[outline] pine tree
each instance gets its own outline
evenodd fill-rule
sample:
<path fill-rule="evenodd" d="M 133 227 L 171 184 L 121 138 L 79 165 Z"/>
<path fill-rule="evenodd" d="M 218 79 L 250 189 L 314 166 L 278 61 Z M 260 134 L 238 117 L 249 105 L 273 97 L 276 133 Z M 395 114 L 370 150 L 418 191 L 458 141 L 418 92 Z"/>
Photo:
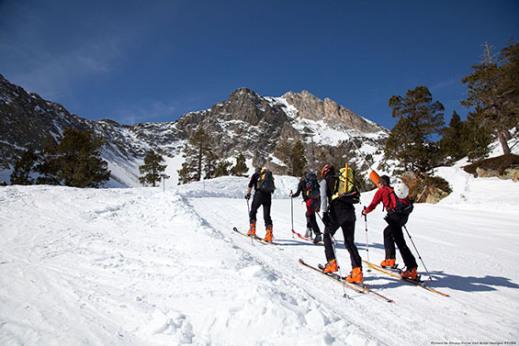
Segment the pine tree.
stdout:
<path fill-rule="evenodd" d="M 494 61 L 488 43 L 485 47 L 485 56 L 484 61 L 480 64 L 474 65 L 472 73 L 461 80 L 468 86 L 468 98 L 461 102 L 464 106 L 477 108 L 477 120 L 481 125 L 490 129 L 493 134 L 497 137 L 500 143 L 504 154 L 510 154 L 510 149 L 507 142 L 509 138 L 509 129 L 518 125 L 519 119 L 519 44 L 514 43 L 502 50 L 500 56 L 499 63 Z"/>
<path fill-rule="evenodd" d="M 142 176 L 138 178 L 142 185 L 151 184 L 154 188 L 161 179 L 161 173 L 165 170 L 167 166 L 160 164 L 165 161 L 162 156 L 150 149 L 146 154 L 144 158 L 144 164 L 139 167 L 139 171 Z"/>
<path fill-rule="evenodd" d="M 34 170 L 37 163 L 38 157 L 32 148 L 27 149 L 15 163 L 13 171 L 10 177 L 11 184 L 15 185 L 30 185 L 34 183 L 34 180 L 30 177 L 30 173 Z"/>
<path fill-rule="evenodd" d="M 217 168 L 218 158 L 210 148 L 206 148 L 204 152 L 203 168 L 204 174 L 204 179 L 210 179 L 215 177 L 216 170 Z"/>
<path fill-rule="evenodd" d="M 36 184 L 56 185 L 60 185 L 62 183 L 59 178 L 58 173 L 60 169 L 61 162 L 57 151 L 57 144 L 50 135 L 47 139 L 42 151 L 40 154 L 41 158 L 40 162 L 36 165 L 36 171 L 40 174 L 36 180 Z"/>
<path fill-rule="evenodd" d="M 92 131 L 88 130 L 81 130 L 73 128 L 66 128 L 62 139 L 56 146 L 49 143 L 44 152 L 42 164 L 36 169 L 43 175 L 36 181 L 39 183 L 62 184 L 75 187 L 98 187 L 110 178 L 110 172 L 107 168 L 107 162 L 101 159 L 100 151 L 103 144 L 103 140 L 95 137 Z"/>
<path fill-rule="evenodd" d="M 424 172 L 433 167 L 439 160 L 439 152 L 436 150 L 431 150 L 433 146 L 432 136 L 441 132 L 444 122 L 443 113 L 444 107 L 439 101 L 433 101 L 432 96 L 427 87 L 420 86 L 406 92 L 405 97 L 397 96 L 390 97 L 389 105 L 392 109 L 392 115 L 399 119 L 397 123 L 391 132 L 386 143 L 385 152 L 386 159 L 394 159 L 399 160 L 402 168 L 420 172 Z M 434 153 L 435 157 L 431 157 Z"/>
<path fill-rule="evenodd" d="M 482 126 L 479 120 L 481 116 L 477 114 L 478 110 L 474 111 L 476 112 L 469 113 L 467 120 L 464 123 L 464 136 L 462 142 L 463 150 L 468 157 L 469 161 L 473 162 L 487 157 L 489 153 L 489 146 L 492 141 L 492 135 L 488 128 Z"/>
<path fill-rule="evenodd" d="M 225 160 L 222 160 L 217 163 L 214 175 L 214 177 L 227 176 L 230 174 L 229 168 L 230 168 L 232 164 L 229 162 Z"/>
<path fill-rule="evenodd" d="M 460 159 L 466 155 L 466 151 L 464 149 L 464 144 L 463 142 L 466 135 L 465 130 L 464 124 L 456 111 L 453 112 L 448 128 L 447 126 L 442 132 L 443 136 L 440 141 L 440 145 L 441 151 L 444 156 L 449 157 L 451 161 L 456 161 Z"/>
<path fill-rule="evenodd" d="M 301 141 L 297 141 L 292 147 L 291 151 L 290 160 L 292 170 L 291 175 L 300 177 L 304 174 L 304 170 L 307 162 L 305 155 L 305 149 L 303 144 Z"/>
<path fill-rule="evenodd" d="M 180 170 L 178 171 L 179 175 L 179 184 L 183 184 L 195 181 L 200 181 L 202 178 L 204 159 L 210 151 L 209 138 L 200 126 L 189 139 L 189 142 L 185 145 L 183 156 L 185 160 Z"/>
<path fill-rule="evenodd" d="M 237 157 L 235 166 L 231 168 L 231 174 L 235 176 L 243 176 L 248 172 L 248 168 L 246 165 L 246 160 L 243 154 L 241 152 Z"/>
<path fill-rule="evenodd" d="M 179 179 L 178 180 L 178 185 L 189 183 L 189 182 L 194 181 L 194 176 L 193 178 L 194 173 L 193 172 L 195 171 L 184 162 L 181 167 L 182 168 L 178 170 Z"/>
<path fill-rule="evenodd" d="M 277 145 L 274 151 L 274 156 L 284 163 L 286 164 L 286 170 L 281 174 L 292 174 L 293 169 L 292 164 L 292 150 L 293 146 L 289 143 L 287 139 L 284 138 L 283 137 Z"/>

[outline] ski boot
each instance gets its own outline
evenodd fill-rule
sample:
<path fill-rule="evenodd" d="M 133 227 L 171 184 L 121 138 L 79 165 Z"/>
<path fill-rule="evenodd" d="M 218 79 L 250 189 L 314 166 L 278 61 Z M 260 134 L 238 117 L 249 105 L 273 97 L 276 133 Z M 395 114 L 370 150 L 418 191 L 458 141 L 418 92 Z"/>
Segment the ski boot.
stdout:
<path fill-rule="evenodd" d="M 313 241 L 314 244 L 317 244 L 322 241 L 322 235 L 323 234 L 320 233 L 316 234 L 316 235 Z"/>
<path fill-rule="evenodd" d="M 380 264 L 381 267 L 384 268 L 396 269 L 397 268 L 396 263 L 396 259 L 384 259 Z"/>
<path fill-rule="evenodd" d="M 339 269 L 339 268 L 335 259 L 333 259 L 329 261 L 328 262 L 326 265 L 319 265 L 319 268 L 323 270 L 324 273 L 334 273 L 338 271 Z"/>
<path fill-rule="evenodd" d="M 400 274 L 402 279 L 414 281 L 419 281 L 419 276 L 417 273 L 417 268 L 415 267 L 413 268 L 409 268 L 411 269 L 406 268 L 406 270 L 401 272 L 401 274 Z"/>
<path fill-rule="evenodd" d="M 363 280 L 363 275 L 362 268 L 360 267 L 357 267 L 353 268 L 350 274 L 346 277 L 346 281 L 350 283 L 361 284 L 362 284 Z"/>
<path fill-rule="evenodd" d="M 264 240 L 265 242 L 272 243 L 273 235 L 272 225 L 268 225 L 266 228 L 266 234 Z"/>
<path fill-rule="evenodd" d="M 250 236 L 255 237 L 256 235 L 256 225 L 255 223 L 251 223 L 250 226 L 250 228 L 248 232 L 247 231 L 247 236 Z"/>

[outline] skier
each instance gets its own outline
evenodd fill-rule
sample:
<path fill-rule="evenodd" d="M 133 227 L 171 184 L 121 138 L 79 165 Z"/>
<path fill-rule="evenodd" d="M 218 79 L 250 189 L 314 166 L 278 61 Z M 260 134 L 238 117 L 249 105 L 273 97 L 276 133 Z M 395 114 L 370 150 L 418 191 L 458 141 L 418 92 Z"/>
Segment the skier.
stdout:
<path fill-rule="evenodd" d="M 266 233 L 264 241 L 272 243 L 273 235 L 273 225 L 270 213 L 272 193 L 274 192 L 275 188 L 272 172 L 265 167 L 260 168 L 262 169 L 257 169 L 255 173 L 252 176 L 248 185 L 248 189 L 245 198 L 249 201 L 252 189 L 254 186 L 254 196 L 249 216 L 250 220 L 250 228 L 247 235 L 252 236 L 256 236 L 256 217 L 257 211 L 260 206 L 263 206 L 263 215 L 266 228 Z"/>
<path fill-rule="evenodd" d="M 335 169 L 332 165 L 325 164 L 321 170 L 321 176 L 323 179 L 320 184 L 321 198 L 321 209 L 323 213 L 323 221 L 325 225 L 324 236 L 325 253 L 327 260 L 327 264 L 322 269 L 326 273 L 338 272 L 338 267 L 332 241 L 332 237 L 340 226 L 342 229 L 346 248 L 350 255 L 352 270 L 345 280 L 351 283 L 362 283 L 363 279 L 362 265 L 362 261 L 357 248 L 354 242 L 354 234 L 356 217 L 353 204 L 358 203 L 360 195 L 353 183 L 353 174 L 350 168 L 346 167 L 340 170 L 340 175 L 336 176 Z M 343 189 L 340 184 L 348 186 L 351 188 Z"/>
<path fill-rule="evenodd" d="M 388 225 L 384 230 L 384 238 L 385 260 L 381 262 L 381 267 L 387 267 L 396 268 L 396 259 L 395 242 L 398 247 L 405 264 L 406 270 L 401 272 L 401 277 L 410 280 L 417 280 L 417 264 L 415 258 L 408 247 L 403 236 L 402 227 L 408 220 L 409 214 L 412 210 L 412 203 L 406 198 L 399 198 L 390 184 L 390 180 L 388 176 L 384 175 L 379 178 L 379 187 L 373 198 L 371 204 L 363 210 L 362 215 L 366 215 L 376 208 L 381 201 L 387 213 L 386 217 L 384 218 Z M 396 189 L 406 189 L 408 187 L 399 185 Z"/>
<path fill-rule="evenodd" d="M 317 179 L 317 175 L 313 172 L 309 171 L 304 174 L 301 178 L 295 193 L 290 192 L 290 198 L 298 197 L 300 193 L 306 205 L 306 212 L 305 214 L 307 222 L 307 229 L 305 235 L 306 238 L 312 238 L 312 230 L 315 234 L 315 237 L 313 241 L 314 244 L 318 244 L 322 239 L 322 235 L 316 219 L 316 212 L 319 212 L 320 204 L 320 196 L 319 183 Z"/>

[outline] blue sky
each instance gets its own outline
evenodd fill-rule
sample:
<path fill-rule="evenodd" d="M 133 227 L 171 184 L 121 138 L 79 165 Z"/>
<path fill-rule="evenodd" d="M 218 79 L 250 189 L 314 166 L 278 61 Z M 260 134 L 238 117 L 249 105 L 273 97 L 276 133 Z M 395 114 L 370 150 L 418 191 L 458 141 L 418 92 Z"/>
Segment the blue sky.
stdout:
<path fill-rule="evenodd" d="M 13 82 L 48 99 L 61 103 L 71 112 L 90 119 L 110 118 L 123 123 L 175 120 L 185 112 L 207 108 L 224 99 L 237 87 L 248 87 L 263 95 L 278 96 L 289 90 L 298 91 L 305 89 L 322 98 L 329 97 L 356 112 L 390 128 L 395 124 L 386 102 L 393 95 L 401 95 L 418 85 L 428 85 L 434 97 L 446 106 L 447 118 L 455 108 L 462 115 L 467 112 L 459 103 L 467 91 L 460 81 L 481 58 L 483 42 L 488 41 L 498 50 L 519 37 L 519 0 L 396 1 L 341 0 L 305 1 L 250 1 L 151 0 L 147 1 L 44 1 L 0 0 L 0 73 Z"/>

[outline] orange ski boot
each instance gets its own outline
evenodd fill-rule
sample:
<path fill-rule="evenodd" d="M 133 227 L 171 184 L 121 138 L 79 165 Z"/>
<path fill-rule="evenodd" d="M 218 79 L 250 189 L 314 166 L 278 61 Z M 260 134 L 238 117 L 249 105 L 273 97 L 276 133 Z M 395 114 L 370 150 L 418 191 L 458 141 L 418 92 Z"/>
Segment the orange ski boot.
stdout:
<path fill-rule="evenodd" d="M 384 268 L 396 268 L 396 260 L 394 259 L 384 259 L 380 264 L 381 267 Z"/>
<path fill-rule="evenodd" d="M 256 234 L 256 225 L 255 223 L 251 223 L 250 226 L 250 228 L 248 232 L 247 231 L 247 236 L 252 236 L 253 238 Z"/>
<path fill-rule="evenodd" d="M 415 268 L 407 269 L 400 274 L 402 279 L 410 280 L 414 281 L 418 281 L 417 267 L 416 269 L 416 267 L 413 267 Z"/>
<path fill-rule="evenodd" d="M 339 269 L 339 268 L 335 259 L 332 259 L 327 263 L 323 269 L 323 272 L 326 273 L 333 273 L 338 271 Z"/>
<path fill-rule="evenodd" d="M 362 268 L 360 267 L 357 267 L 353 268 L 350 274 L 346 278 L 347 282 L 352 283 L 358 284 L 362 284 L 363 280 L 363 275 Z"/>
<path fill-rule="evenodd" d="M 272 225 L 268 225 L 266 229 L 266 234 L 264 240 L 266 242 L 272 243 L 273 239 L 273 234 Z"/>

